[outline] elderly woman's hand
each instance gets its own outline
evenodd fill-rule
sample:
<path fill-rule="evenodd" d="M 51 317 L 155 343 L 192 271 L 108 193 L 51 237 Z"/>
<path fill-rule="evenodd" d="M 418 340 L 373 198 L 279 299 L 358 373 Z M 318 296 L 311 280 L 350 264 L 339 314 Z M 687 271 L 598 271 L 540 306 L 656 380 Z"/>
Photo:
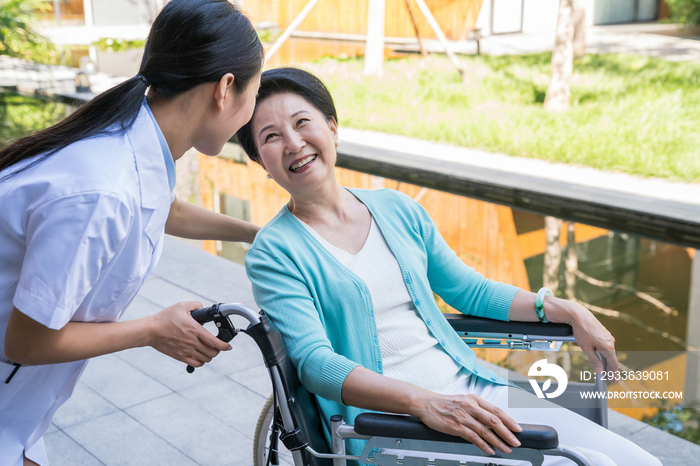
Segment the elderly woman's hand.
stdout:
<path fill-rule="evenodd" d="M 600 359 L 596 354 L 597 351 L 607 362 L 607 370 L 615 372 L 618 368 L 618 363 L 615 351 L 615 340 L 611 333 L 602 325 L 590 311 L 577 302 L 560 299 L 553 299 L 558 306 L 562 307 L 571 318 L 568 322 L 573 328 L 574 336 L 580 348 L 585 352 L 589 359 L 595 372 L 599 374 L 603 371 L 603 364 Z"/>
<path fill-rule="evenodd" d="M 492 446 L 505 453 L 511 453 L 511 446 L 516 447 L 521 445 L 512 433 L 522 431 L 521 427 L 510 417 L 496 406 L 475 395 L 446 395 L 438 394 L 410 384 L 383 376 L 358 365 L 348 375 L 342 385 L 342 400 L 344 404 L 370 410 L 395 413 L 408 414 L 415 416 L 432 429 L 466 439 L 488 454 L 495 454 Z"/>
<path fill-rule="evenodd" d="M 464 438 L 478 447 L 487 454 L 494 455 L 492 446 L 505 453 L 511 453 L 511 447 L 517 447 L 521 445 L 513 433 L 522 431 L 518 423 L 496 406 L 475 395 L 442 395 L 430 392 L 424 392 L 424 406 L 415 413 L 424 423 L 433 429 L 446 433 Z"/>

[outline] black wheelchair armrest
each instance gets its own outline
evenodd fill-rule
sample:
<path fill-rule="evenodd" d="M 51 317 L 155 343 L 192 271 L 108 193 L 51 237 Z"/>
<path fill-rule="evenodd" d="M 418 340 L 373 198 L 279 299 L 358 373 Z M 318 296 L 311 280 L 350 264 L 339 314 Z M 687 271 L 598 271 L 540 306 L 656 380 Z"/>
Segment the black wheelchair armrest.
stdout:
<path fill-rule="evenodd" d="M 546 324 L 539 322 L 509 322 L 491 319 L 470 316 L 462 314 L 444 314 L 447 320 L 456 331 L 462 336 L 469 336 L 473 333 L 483 334 L 484 333 L 495 333 L 508 335 L 521 334 L 555 337 L 573 337 L 573 330 L 568 324 L 550 323 Z"/>
<path fill-rule="evenodd" d="M 464 439 L 436 431 L 423 424 L 418 418 L 411 416 L 371 413 L 362 413 L 355 418 L 354 427 L 355 432 L 361 435 L 446 442 L 451 443 L 471 443 Z M 550 449 L 558 447 L 558 436 L 556 430 L 549 426 L 525 424 L 520 424 L 523 430 L 519 433 L 513 433 L 520 442 L 522 448 L 541 449 Z"/>

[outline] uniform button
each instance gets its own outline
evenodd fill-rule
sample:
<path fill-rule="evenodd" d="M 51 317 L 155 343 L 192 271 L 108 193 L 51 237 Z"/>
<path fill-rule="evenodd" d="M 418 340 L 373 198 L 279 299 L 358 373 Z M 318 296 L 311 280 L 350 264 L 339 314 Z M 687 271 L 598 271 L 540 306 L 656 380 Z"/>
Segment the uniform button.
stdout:
<path fill-rule="evenodd" d="M 441 340 L 441 344 L 442 346 L 446 346 L 446 342 L 443 340 Z"/>
<path fill-rule="evenodd" d="M 426 319 L 426 324 L 429 325 L 431 325 L 431 321 L 429 318 L 427 321 Z"/>
<path fill-rule="evenodd" d="M 405 283 L 407 284 L 411 284 L 412 281 L 410 277 L 408 277 L 405 279 Z"/>
<path fill-rule="evenodd" d="M 495 382 L 496 382 L 496 378 L 495 377 L 491 377 L 491 380 Z"/>
<path fill-rule="evenodd" d="M 420 306 L 420 300 L 416 300 L 418 301 L 414 301 L 416 302 L 414 303 L 416 307 Z"/>
<path fill-rule="evenodd" d="M 456 357 L 456 361 L 459 362 L 461 362 L 461 358 L 460 357 Z"/>

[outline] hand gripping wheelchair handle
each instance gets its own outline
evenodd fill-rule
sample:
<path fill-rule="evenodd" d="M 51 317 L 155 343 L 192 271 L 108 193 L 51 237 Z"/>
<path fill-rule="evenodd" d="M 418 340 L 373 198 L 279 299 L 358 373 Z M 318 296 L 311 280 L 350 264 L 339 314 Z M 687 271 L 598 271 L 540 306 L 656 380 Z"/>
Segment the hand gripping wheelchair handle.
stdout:
<path fill-rule="evenodd" d="M 218 329 L 217 338 L 225 342 L 231 341 L 237 334 L 237 332 L 227 315 L 222 314 L 220 311 L 220 307 L 222 303 L 218 303 L 211 306 L 193 311 L 191 313 L 192 318 L 202 325 L 208 322 L 215 322 Z M 187 365 L 187 373 L 193 373 L 195 369 L 193 366 Z"/>

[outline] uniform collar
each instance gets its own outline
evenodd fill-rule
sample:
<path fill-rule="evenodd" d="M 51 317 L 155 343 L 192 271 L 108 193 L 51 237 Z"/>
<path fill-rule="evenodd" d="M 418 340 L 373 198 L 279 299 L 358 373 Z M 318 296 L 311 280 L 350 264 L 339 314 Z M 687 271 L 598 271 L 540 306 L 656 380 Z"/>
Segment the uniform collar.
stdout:
<path fill-rule="evenodd" d="M 134 123 L 126 134 L 132 146 L 134 153 L 138 175 L 141 198 L 141 207 L 155 209 L 171 203 L 171 194 L 165 161 L 154 122 L 150 118 L 143 104 Z"/>
<path fill-rule="evenodd" d="M 174 190 L 176 182 L 176 170 L 174 161 L 166 140 L 148 104 L 146 96 L 145 96 L 143 105 L 152 121 L 154 124 L 163 155 L 170 189 L 172 191 Z"/>

